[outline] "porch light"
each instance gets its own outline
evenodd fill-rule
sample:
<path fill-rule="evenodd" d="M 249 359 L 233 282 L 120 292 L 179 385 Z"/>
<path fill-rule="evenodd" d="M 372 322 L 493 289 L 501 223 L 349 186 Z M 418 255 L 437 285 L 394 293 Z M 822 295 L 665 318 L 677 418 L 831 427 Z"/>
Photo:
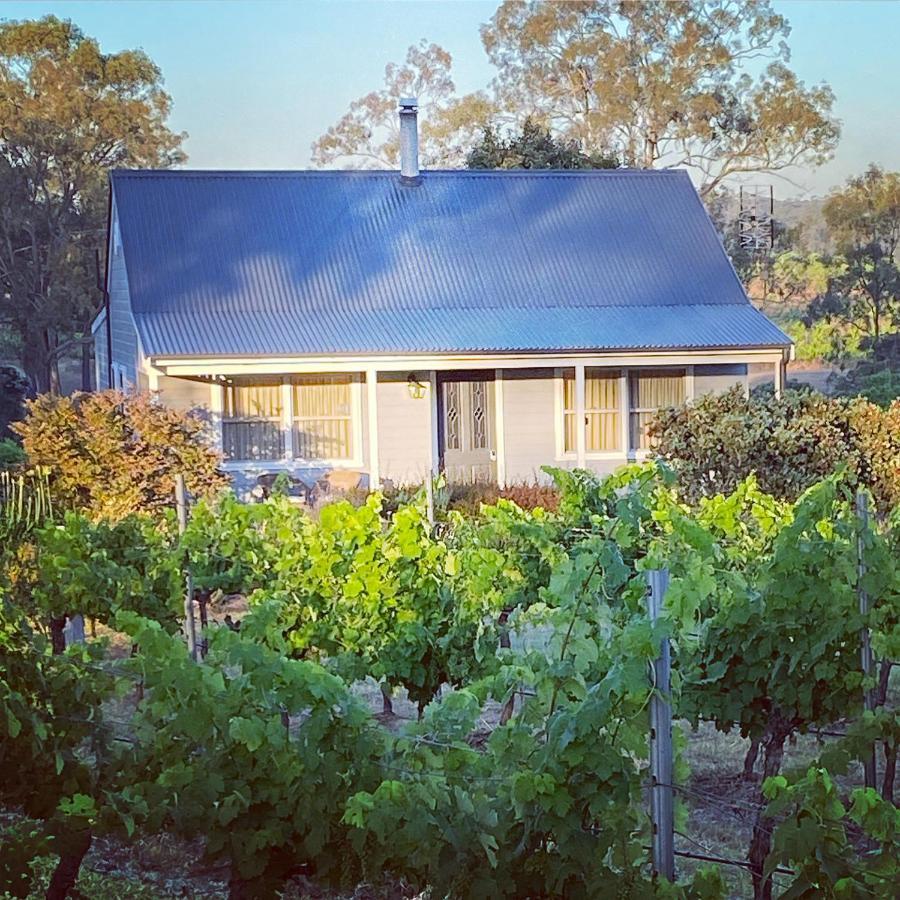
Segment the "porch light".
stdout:
<path fill-rule="evenodd" d="M 426 385 L 416 379 L 415 373 L 409 373 L 407 385 L 410 398 L 414 400 L 419 400 L 424 398 L 426 393 Z"/>

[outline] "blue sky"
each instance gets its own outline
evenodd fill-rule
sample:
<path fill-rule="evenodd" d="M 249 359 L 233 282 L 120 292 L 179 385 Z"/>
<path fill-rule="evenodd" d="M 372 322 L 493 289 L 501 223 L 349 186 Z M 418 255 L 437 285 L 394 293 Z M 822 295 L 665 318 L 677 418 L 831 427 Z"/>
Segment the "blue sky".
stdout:
<path fill-rule="evenodd" d="M 71 19 L 109 51 L 142 46 L 161 68 L 174 101 L 173 127 L 190 133 L 186 146 L 192 166 L 206 168 L 308 168 L 311 142 L 341 114 L 352 99 L 381 85 L 384 63 L 402 58 L 408 46 L 423 37 L 440 44 L 452 53 L 457 90 L 465 92 L 485 86 L 493 74 L 480 43 L 478 26 L 489 18 L 497 4 L 480 0 L 420 0 L 416 3 L 381 0 L 313 0 L 282 2 L 230 0 L 226 2 L 157 2 L 150 0 L 75 2 L 0 2 L 0 19 L 33 18 L 49 12 Z M 776 0 L 775 5 L 791 22 L 792 65 L 806 83 L 828 80 L 837 95 L 836 112 L 843 123 L 843 136 L 834 161 L 818 170 L 791 173 L 799 187 L 775 181 L 778 197 L 821 194 L 873 161 L 900 170 L 900 115 L 896 92 L 900 79 L 900 1 Z"/>

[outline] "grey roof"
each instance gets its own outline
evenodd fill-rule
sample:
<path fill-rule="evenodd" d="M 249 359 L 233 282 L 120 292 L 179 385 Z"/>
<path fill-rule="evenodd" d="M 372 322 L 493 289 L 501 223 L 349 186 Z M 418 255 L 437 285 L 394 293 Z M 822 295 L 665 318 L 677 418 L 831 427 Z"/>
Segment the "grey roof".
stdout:
<path fill-rule="evenodd" d="M 686 173 L 607 170 L 586 172 L 472 171 L 424 172 L 418 185 L 406 185 L 390 172 L 310 172 L 116 171 L 113 186 L 123 243 L 133 311 L 145 352 L 152 356 L 215 355 L 272 355 L 766 347 L 787 346 L 790 340 L 750 304 Z"/>

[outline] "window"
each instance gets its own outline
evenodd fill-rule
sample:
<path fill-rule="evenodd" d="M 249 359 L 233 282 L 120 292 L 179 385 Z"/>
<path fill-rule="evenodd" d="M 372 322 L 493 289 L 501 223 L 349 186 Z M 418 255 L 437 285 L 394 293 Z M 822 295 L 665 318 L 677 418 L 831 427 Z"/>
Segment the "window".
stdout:
<path fill-rule="evenodd" d="M 633 449 L 647 449 L 650 445 L 647 433 L 648 426 L 658 410 L 677 406 L 683 403 L 686 398 L 684 370 L 637 370 L 629 373 L 630 429 L 630 444 Z"/>
<path fill-rule="evenodd" d="M 487 392 L 487 384 L 483 381 L 473 381 L 471 385 L 471 409 L 472 431 L 471 443 L 473 449 L 488 449 Z"/>
<path fill-rule="evenodd" d="M 587 452 L 605 452 L 621 450 L 620 373 L 616 370 L 588 368 L 585 372 L 585 447 Z M 577 422 L 574 369 L 564 372 L 563 394 L 564 452 L 575 453 L 577 446 Z"/>
<path fill-rule="evenodd" d="M 347 374 L 336 375 L 297 376 L 292 381 L 294 448 L 294 456 L 301 459 L 320 460 L 350 460 L 354 457 L 353 398 L 353 377 Z"/>
<path fill-rule="evenodd" d="M 460 423 L 460 382 L 446 382 L 444 386 L 445 412 L 445 450 L 460 450 L 461 446 Z"/>
<path fill-rule="evenodd" d="M 248 381 L 236 379 L 224 387 L 223 423 L 222 434 L 224 455 L 227 459 L 242 460 L 269 460 L 280 459 L 284 454 L 284 444 L 282 424 L 283 411 L 280 379 L 273 379 Z"/>
<path fill-rule="evenodd" d="M 124 391 L 130 386 L 126 376 L 126 370 L 124 365 L 113 362 L 111 368 L 113 381 L 111 387 L 117 390 Z"/>

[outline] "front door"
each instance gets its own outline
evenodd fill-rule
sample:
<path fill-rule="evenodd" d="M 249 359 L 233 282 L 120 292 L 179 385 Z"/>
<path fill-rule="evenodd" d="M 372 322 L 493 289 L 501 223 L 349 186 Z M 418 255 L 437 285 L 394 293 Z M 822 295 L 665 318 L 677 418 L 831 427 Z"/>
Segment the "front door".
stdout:
<path fill-rule="evenodd" d="M 468 484 L 496 481 L 496 464 L 493 379 L 485 379 L 485 373 L 452 373 L 440 374 L 439 409 L 441 463 L 447 482 L 454 484 Z"/>

